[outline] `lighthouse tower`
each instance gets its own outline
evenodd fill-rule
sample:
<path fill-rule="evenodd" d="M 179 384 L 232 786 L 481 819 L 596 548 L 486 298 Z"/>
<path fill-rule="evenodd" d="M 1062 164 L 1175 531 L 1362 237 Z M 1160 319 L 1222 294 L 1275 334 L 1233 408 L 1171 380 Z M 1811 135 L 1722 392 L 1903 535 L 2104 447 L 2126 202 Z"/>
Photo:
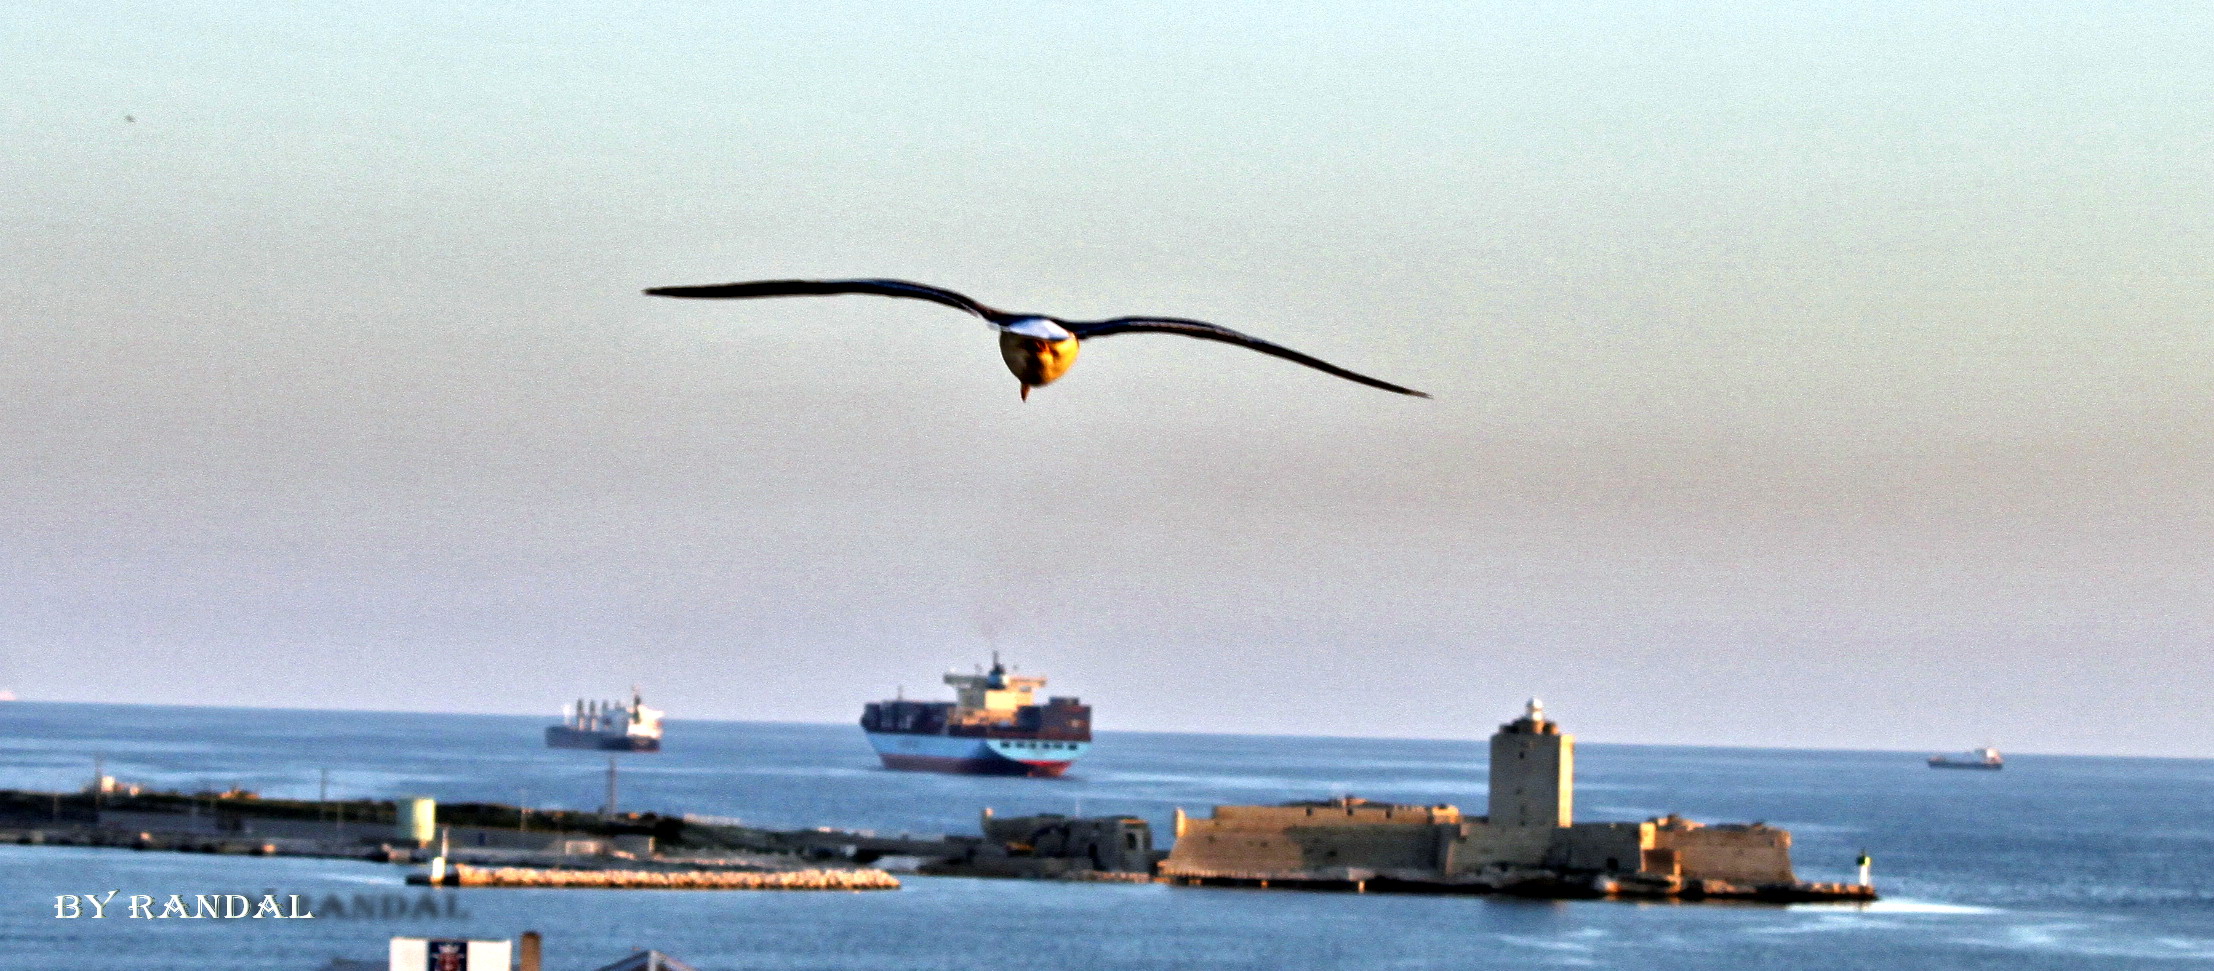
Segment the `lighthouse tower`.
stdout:
<path fill-rule="evenodd" d="M 1491 825 L 1561 827 L 1572 825 L 1574 738 L 1545 718 L 1541 701 L 1531 698 L 1524 716 L 1502 726 L 1490 740 L 1489 793 L 1489 818 Z"/>

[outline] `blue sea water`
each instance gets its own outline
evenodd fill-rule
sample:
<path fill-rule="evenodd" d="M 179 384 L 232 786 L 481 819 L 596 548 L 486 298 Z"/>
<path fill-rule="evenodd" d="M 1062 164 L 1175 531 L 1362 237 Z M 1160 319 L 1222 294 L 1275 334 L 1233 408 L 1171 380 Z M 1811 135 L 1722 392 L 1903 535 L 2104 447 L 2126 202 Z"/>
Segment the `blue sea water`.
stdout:
<path fill-rule="evenodd" d="M 186 921 L 55 919 L 55 894 L 96 892 L 338 895 L 431 893 L 402 886 L 403 869 L 359 862 L 0 846 L 0 967 L 313 969 L 336 957 L 380 960 L 390 935 L 512 938 L 527 928 L 545 933 L 550 971 L 588 971 L 644 946 L 661 949 L 706 971 L 1014 967 L 1027 969 L 1620 968 L 2168 968 L 2214 964 L 2214 761 L 2012 755 L 2004 773 L 1932 772 L 1912 753 L 1695 748 L 1582 743 L 1578 753 L 1578 818 L 1633 820 L 1673 811 L 1706 821 L 1763 821 L 1792 830 L 1801 878 L 1848 880 L 1856 853 L 1870 851 L 1885 900 L 1869 906 L 1676 905 L 1313 893 L 911 877 L 900 891 L 859 894 L 484 890 L 450 891 L 459 915 L 376 919 Z M 852 726 L 671 721 L 666 753 L 623 757 L 624 808 L 712 814 L 780 828 L 824 825 L 889 832 L 974 832 L 977 811 L 1131 813 L 1151 818 L 1165 839 L 1172 809 L 1341 795 L 1482 809 L 1485 775 L 1483 742 L 1103 733 L 1093 754 L 1060 781 L 886 772 Z M 246 787 L 272 796 L 313 797 L 325 768 L 335 797 L 430 795 L 449 801 L 523 801 L 542 807 L 593 808 L 604 792 L 605 757 L 541 747 L 542 720 L 514 717 L 16 703 L 0 704 L 0 788 L 80 787 L 99 756 L 110 775 L 167 789 Z"/>

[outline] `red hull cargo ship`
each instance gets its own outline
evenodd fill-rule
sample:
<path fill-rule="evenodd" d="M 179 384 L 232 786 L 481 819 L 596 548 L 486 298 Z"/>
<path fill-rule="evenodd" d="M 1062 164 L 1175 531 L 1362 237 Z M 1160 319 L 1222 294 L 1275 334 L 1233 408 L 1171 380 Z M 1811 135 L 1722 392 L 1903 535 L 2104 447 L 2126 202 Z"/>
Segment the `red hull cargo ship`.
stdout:
<path fill-rule="evenodd" d="M 1010 675 L 995 654 L 989 673 L 945 675 L 945 682 L 957 690 L 954 702 L 929 702 L 898 699 L 866 704 L 860 725 L 886 768 L 957 773 L 1046 777 L 1060 776 L 1091 744 L 1091 709 L 1073 697 L 1052 697 L 1044 705 L 1034 704 L 1034 693 L 1045 686 L 1047 678 Z"/>

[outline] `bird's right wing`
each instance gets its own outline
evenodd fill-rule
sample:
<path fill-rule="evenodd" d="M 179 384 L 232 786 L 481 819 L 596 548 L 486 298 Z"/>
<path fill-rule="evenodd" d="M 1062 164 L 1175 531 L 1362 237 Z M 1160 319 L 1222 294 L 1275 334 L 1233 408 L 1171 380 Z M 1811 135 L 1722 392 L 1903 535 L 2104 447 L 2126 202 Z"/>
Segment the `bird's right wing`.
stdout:
<path fill-rule="evenodd" d="M 1080 339 L 1139 332 L 1168 333 L 1236 345 L 1295 362 L 1364 385 L 1400 394 L 1426 398 L 1430 395 L 1352 371 L 1302 353 L 1216 324 L 1190 319 L 1154 317 L 1123 317 L 1093 322 L 1069 322 L 1067 326 Z"/>
<path fill-rule="evenodd" d="M 657 287 L 645 290 L 648 295 L 689 298 L 732 299 L 766 297 L 862 294 L 925 300 L 956 308 L 988 320 L 1005 314 L 954 291 L 896 279 L 852 279 L 848 280 L 772 280 L 696 286 Z"/>

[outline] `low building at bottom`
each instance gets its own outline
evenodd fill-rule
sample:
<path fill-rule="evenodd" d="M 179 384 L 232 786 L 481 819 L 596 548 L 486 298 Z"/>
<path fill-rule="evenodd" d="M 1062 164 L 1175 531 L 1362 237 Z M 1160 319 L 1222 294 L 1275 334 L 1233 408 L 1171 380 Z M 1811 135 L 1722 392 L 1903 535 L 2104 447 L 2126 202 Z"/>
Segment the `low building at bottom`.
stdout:
<path fill-rule="evenodd" d="M 1533 699 L 1525 716 L 1505 725 L 1492 737 L 1488 816 L 1469 818 L 1452 805 L 1416 806 L 1376 804 L 1353 798 L 1268 806 L 1216 806 L 1212 818 L 1190 818 L 1177 810 L 1175 844 L 1158 873 L 1174 882 L 1296 887 L 1521 893 L 1548 896 L 1650 896 L 1807 900 L 1874 899 L 1870 886 L 1800 883 L 1791 868 L 1789 832 L 1761 824 L 1704 825 L 1672 815 L 1642 822 L 1578 823 L 1573 820 L 1573 736 L 1561 732 Z"/>

